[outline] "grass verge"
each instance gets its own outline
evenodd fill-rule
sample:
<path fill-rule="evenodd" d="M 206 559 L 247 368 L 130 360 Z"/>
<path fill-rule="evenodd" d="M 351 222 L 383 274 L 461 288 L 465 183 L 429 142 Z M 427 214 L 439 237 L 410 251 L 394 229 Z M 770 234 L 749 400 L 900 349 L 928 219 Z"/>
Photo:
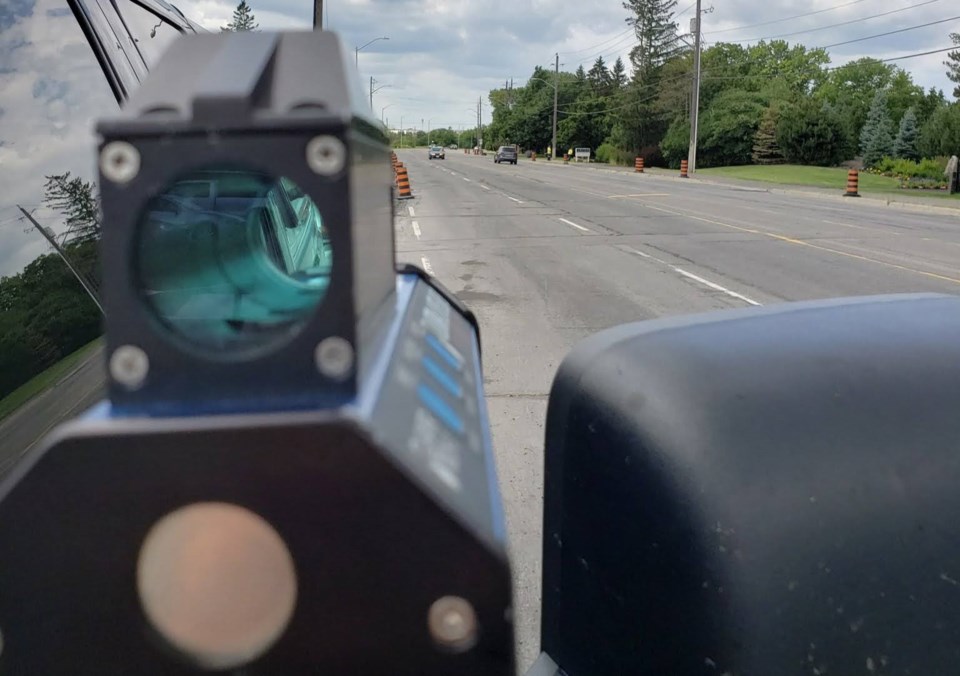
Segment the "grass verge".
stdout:
<path fill-rule="evenodd" d="M 788 185 L 830 188 L 840 191 L 845 190 L 847 170 L 843 168 L 836 168 L 794 165 L 771 165 L 765 166 L 748 165 L 744 166 L 721 167 L 697 170 L 697 174 L 706 177 L 728 178 Z M 944 191 L 900 189 L 898 180 L 892 177 L 880 176 L 861 172 L 859 176 L 859 189 L 861 193 L 879 193 L 904 196 L 958 199 L 960 195 L 950 195 Z"/>
<path fill-rule="evenodd" d="M 5 418 L 34 397 L 51 387 L 64 377 L 78 364 L 92 353 L 101 343 L 101 339 L 97 339 L 75 351 L 22 385 L 2 399 L 0 399 L 0 420 Z"/>

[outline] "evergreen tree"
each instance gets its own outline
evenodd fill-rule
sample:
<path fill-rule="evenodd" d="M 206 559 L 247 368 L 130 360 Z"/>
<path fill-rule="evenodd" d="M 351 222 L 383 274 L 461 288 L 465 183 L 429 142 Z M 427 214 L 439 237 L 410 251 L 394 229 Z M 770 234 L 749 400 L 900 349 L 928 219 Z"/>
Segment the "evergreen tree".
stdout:
<path fill-rule="evenodd" d="M 918 161 L 920 158 L 918 147 L 919 137 L 919 129 L 914 108 L 910 107 L 904 114 L 901 120 L 898 133 L 893 146 L 894 157 Z"/>
<path fill-rule="evenodd" d="M 776 107 L 772 106 L 765 110 L 754 138 L 754 143 L 751 158 L 754 164 L 765 165 L 784 163 L 785 159 L 776 138 L 779 111 Z"/>
<path fill-rule="evenodd" d="M 957 84 L 953 91 L 953 96 L 960 100 L 960 49 L 958 49 L 947 53 L 947 59 L 944 63 L 947 67 L 947 77 L 953 82 Z M 960 46 L 960 33 L 951 33 L 950 37 L 954 44 Z"/>
<path fill-rule="evenodd" d="M 94 183 L 84 181 L 78 177 L 71 177 L 70 171 L 65 174 L 46 176 L 43 201 L 45 205 L 64 216 L 67 228 L 66 237 L 67 242 L 84 242 L 99 239 L 100 233 L 100 224 L 98 198 L 94 191 Z"/>
<path fill-rule="evenodd" d="M 611 83 L 611 76 L 601 55 L 594 63 L 587 75 L 594 92 L 604 95 L 608 93 Z"/>
<path fill-rule="evenodd" d="M 892 155 L 894 141 L 893 126 L 887 107 L 887 94 L 885 90 L 879 90 L 875 95 L 860 135 L 860 148 L 864 163 L 868 167 L 873 166 L 884 157 Z"/>
<path fill-rule="evenodd" d="M 233 32 L 252 31 L 257 30 L 259 26 L 255 21 L 255 17 L 250 7 L 245 0 L 241 0 L 237 7 L 234 11 L 232 21 L 226 26 L 221 28 L 221 32 Z"/>
<path fill-rule="evenodd" d="M 626 22 L 633 27 L 638 44 L 630 51 L 630 58 L 634 67 L 635 79 L 646 84 L 656 72 L 673 49 L 677 40 L 677 28 L 673 18 L 673 11 L 677 4 L 676 0 L 624 0 L 623 7 L 631 12 L 632 16 Z"/>
<path fill-rule="evenodd" d="M 610 71 L 610 80 L 615 87 L 619 90 L 624 88 L 627 82 L 627 78 L 624 64 L 622 58 L 618 57 Z"/>

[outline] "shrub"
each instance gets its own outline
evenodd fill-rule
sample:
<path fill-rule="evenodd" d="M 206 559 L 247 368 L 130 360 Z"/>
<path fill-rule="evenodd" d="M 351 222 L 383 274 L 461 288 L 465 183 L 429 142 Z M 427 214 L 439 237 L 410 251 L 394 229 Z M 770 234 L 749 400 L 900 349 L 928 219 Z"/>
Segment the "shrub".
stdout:
<path fill-rule="evenodd" d="M 777 141 L 787 161 L 791 163 L 824 166 L 835 166 L 841 161 L 848 142 L 843 122 L 833 108 L 821 104 L 810 99 L 786 105 L 781 111 L 777 126 Z"/>

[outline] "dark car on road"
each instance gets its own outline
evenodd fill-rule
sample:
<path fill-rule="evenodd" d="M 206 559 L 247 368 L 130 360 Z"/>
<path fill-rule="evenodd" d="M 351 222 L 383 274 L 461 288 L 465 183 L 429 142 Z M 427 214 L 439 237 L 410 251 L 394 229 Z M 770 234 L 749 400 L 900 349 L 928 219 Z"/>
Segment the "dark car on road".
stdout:
<path fill-rule="evenodd" d="M 442 146 L 430 146 L 428 153 L 428 159 L 445 159 L 445 152 Z"/>
<path fill-rule="evenodd" d="M 518 154 L 516 146 L 501 146 L 497 151 L 494 158 L 494 162 L 497 163 L 508 162 L 516 165 L 518 161 Z"/>

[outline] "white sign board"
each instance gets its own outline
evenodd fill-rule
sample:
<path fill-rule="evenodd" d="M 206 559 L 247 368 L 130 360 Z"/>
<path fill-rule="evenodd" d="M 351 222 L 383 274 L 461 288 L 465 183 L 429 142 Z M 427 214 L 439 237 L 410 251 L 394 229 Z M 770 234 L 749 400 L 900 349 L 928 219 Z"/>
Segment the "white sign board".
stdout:
<path fill-rule="evenodd" d="M 575 148 L 575 158 L 577 162 L 583 161 L 588 162 L 590 161 L 591 153 L 591 148 Z"/>

